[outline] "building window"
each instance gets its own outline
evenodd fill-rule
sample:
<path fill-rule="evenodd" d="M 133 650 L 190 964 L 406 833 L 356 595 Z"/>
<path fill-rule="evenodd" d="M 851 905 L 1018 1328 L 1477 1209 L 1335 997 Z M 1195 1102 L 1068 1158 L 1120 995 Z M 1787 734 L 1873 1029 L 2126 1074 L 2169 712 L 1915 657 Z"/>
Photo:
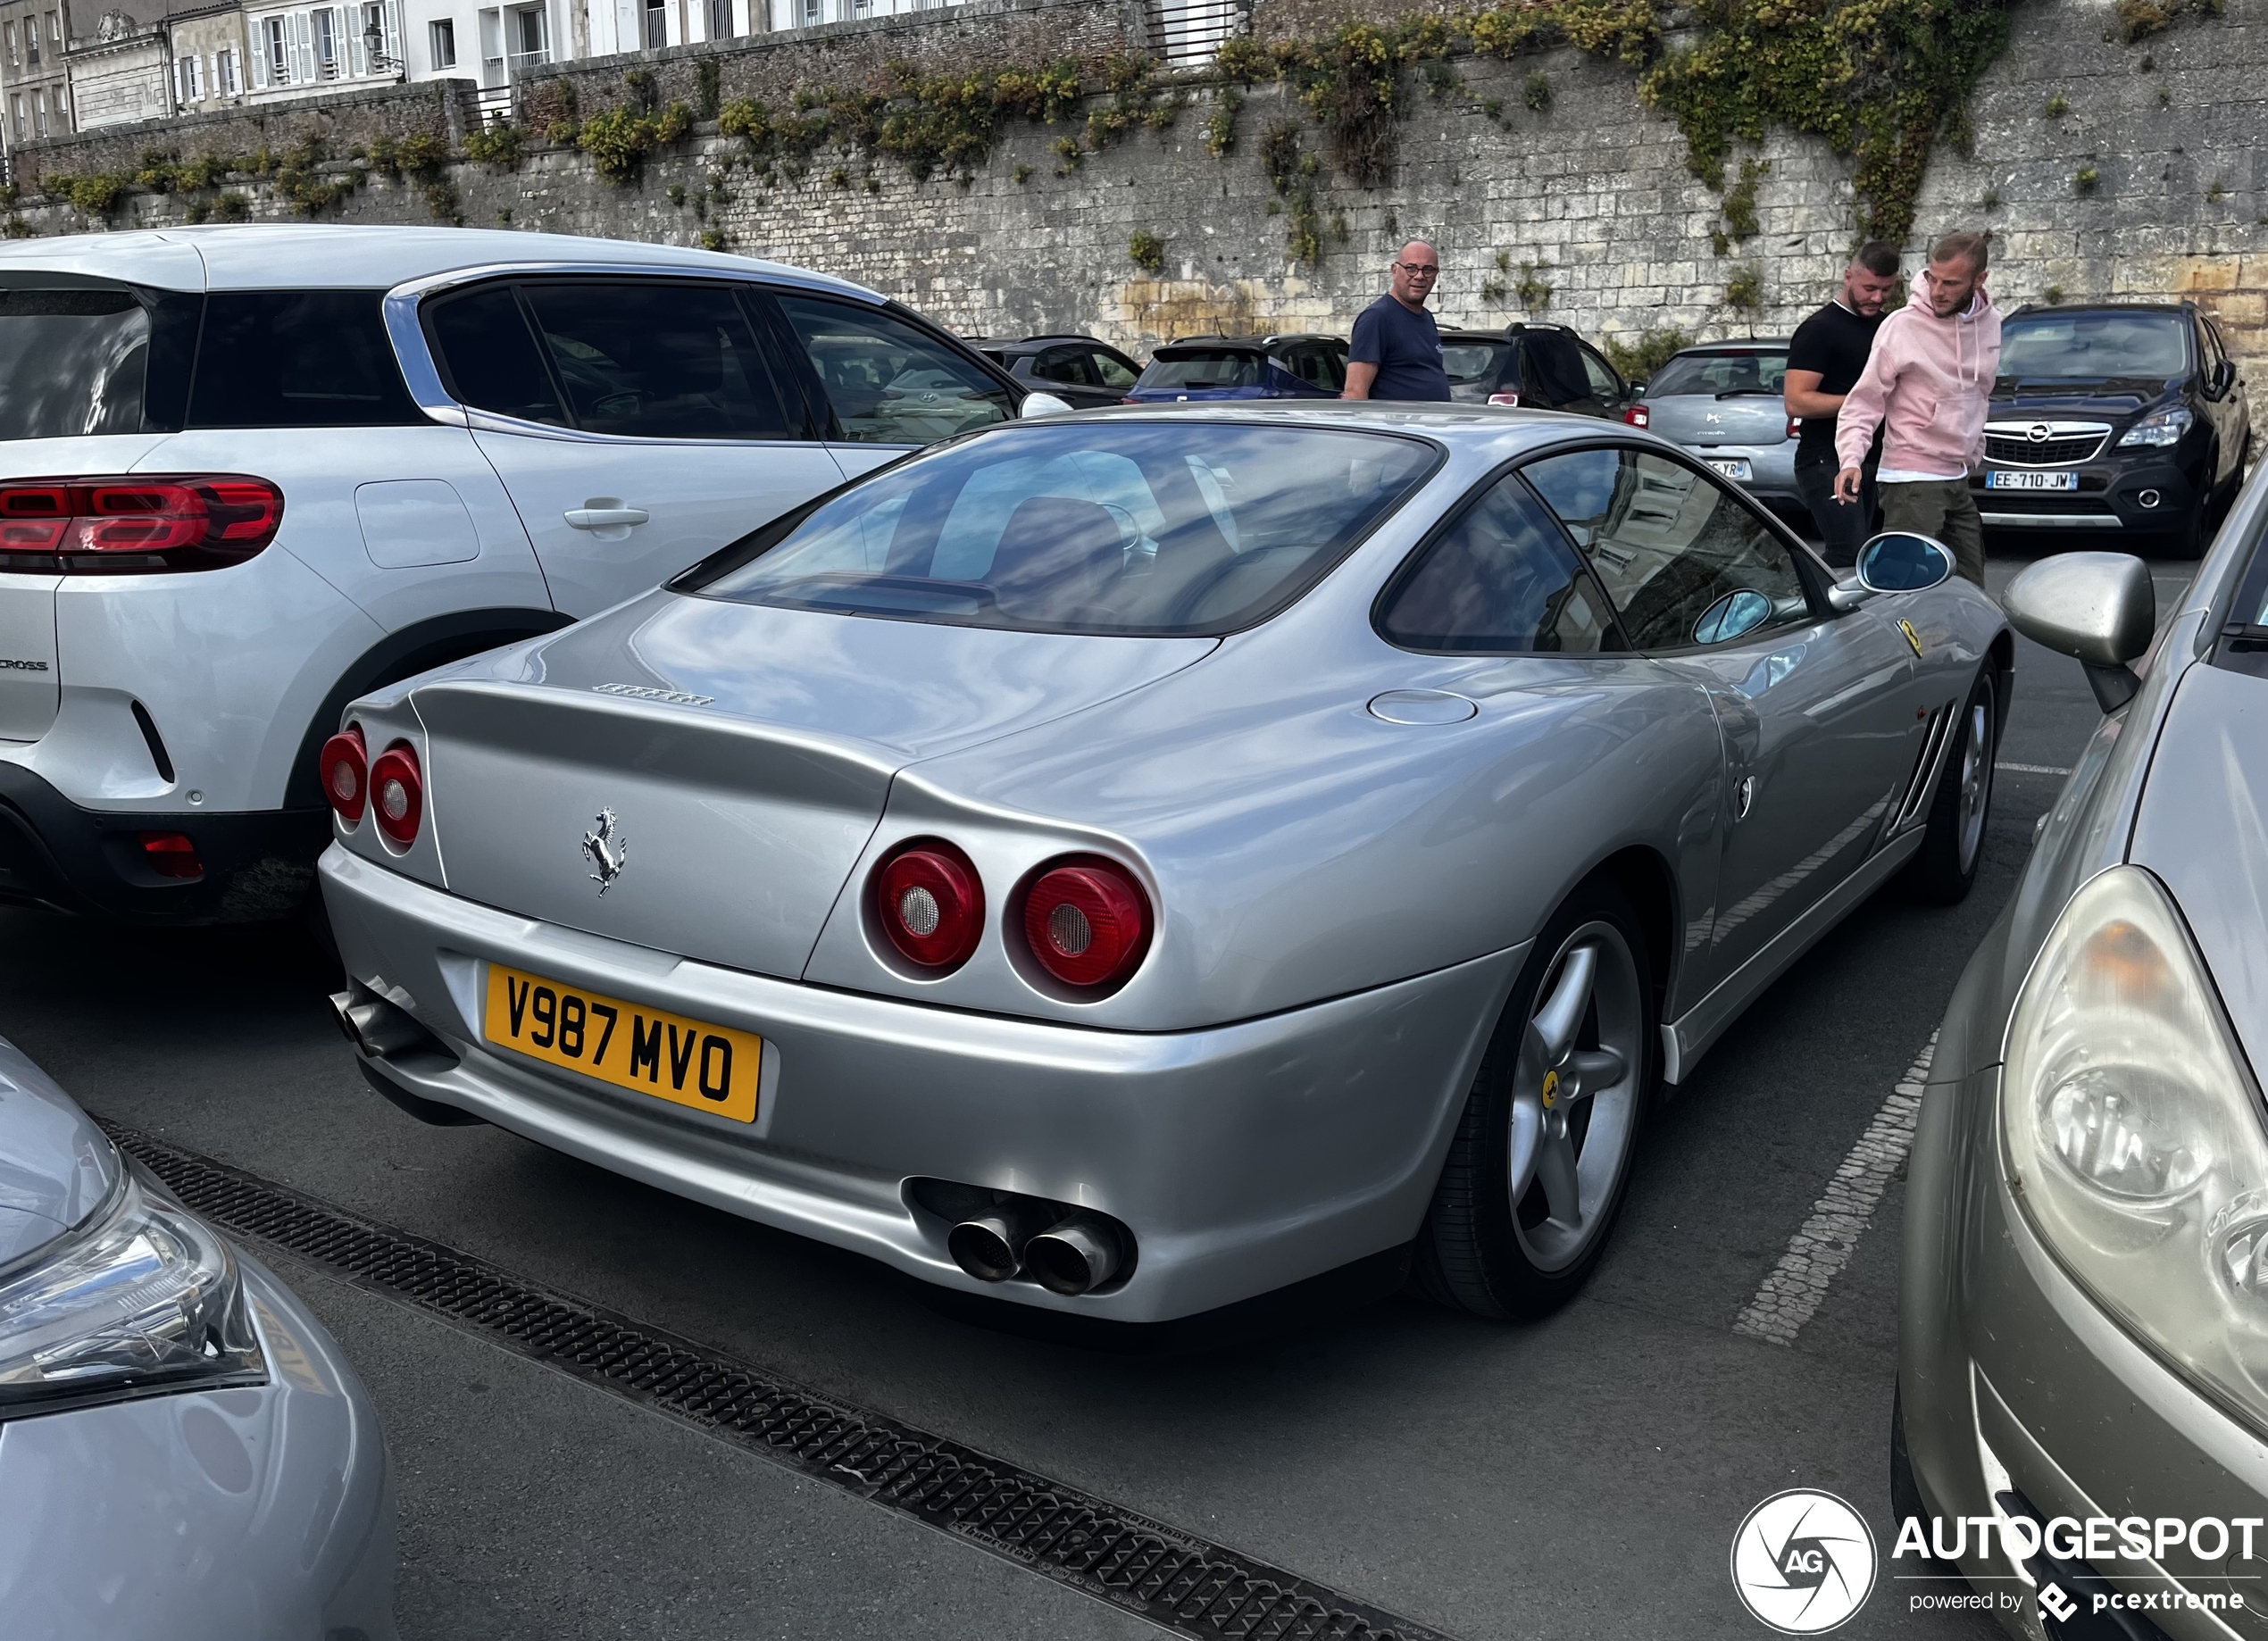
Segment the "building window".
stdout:
<path fill-rule="evenodd" d="M 37 18 L 26 18 L 24 27 L 24 39 L 27 66 L 37 67 L 41 62 L 38 23 Z"/>
<path fill-rule="evenodd" d="M 20 142 L 29 135 L 29 130 L 24 99 L 21 95 L 14 95 L 10 97 L 14 135 Z"/>
<path fill-rule="evenodd" d="M 263 26 L 265 35 L 263 59 L 271 82 L 278 85 L 290 84 L 289 46 L 285 17 L 276 16 L 263 20 Z"/>
<path fill-rule="evenodd" d="M 317 77 L 323 79 L 334 79 L 339 77 L 338 45 L 336 11 L 330 8 L 320 8 L 312 12 L 314 53 Z"/>
<path fill-rule="evenodd" d="M 12 67 L 21 66 L 19 53 L 17 26 L 13 21 L 4 24 L 5 46 L 8 63 Z"/>
<path fill-rule="evenodd" d="M 666 9 L 663 0 L 646 0 L 645 10 L 644 43 L 646 48 L 660 48 L 668 45 Z"/>
<path fill-rule="evenodd" d="M 801 0 L 801 26 L 807 27 L 816 26 L 823 21 L 823 0 Z"/>
<path fill-rule="evenodd" d="M 204 96 L 201 58 L 193 54 L 176 58 L 175 64 L 176 91 L 178 99 L 184 104 L 201 102 Z"/>
<path fill-rule="evenodd" d="M 432 67 L 437 70 L 455 67 L 457 61 L 453 19 L 442 19 L 431 22 L 429 26 Z"/>
<path fill-rule="evenodd" d="M 59 54 L 63 44 L 59 12 L 51 12 L 46 14 L 48 40 L 54 51 Z"/>
<path fill-rule="evenodd" d="M 221 96 L 234 96 L 240 94 L 242 87 L 238 55 L 233 47 L 223 47 L 214 54 L 216 90 Z"/>
<path fill-rule="evenodd" d="M 34 136 L 45 138 L 49 133 L 46 99 L 45 91 L 35 90 L 32 95 L 34 126 Z"/>

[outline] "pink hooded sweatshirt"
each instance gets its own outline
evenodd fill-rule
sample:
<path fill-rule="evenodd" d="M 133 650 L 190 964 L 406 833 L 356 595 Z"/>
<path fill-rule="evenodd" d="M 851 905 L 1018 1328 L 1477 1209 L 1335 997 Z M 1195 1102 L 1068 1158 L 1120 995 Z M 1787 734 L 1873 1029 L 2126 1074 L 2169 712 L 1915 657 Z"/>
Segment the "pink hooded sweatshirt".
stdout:
<path fill-rule="evenodd" d="M 1878 426 L 1886 423 L 1881 468 L 1942 475 L 1965 475 L 1983 461 L 1983 426 L 2001 351 L 2001 315 L 1981 289 L 1964 311 L 1949 319 L 1939 319 L 1930 307 L 1924 271 L 1905 306 L 1887 317 L 1874 336 L 1865 369 L 1844 401 L 1837 421 L 1836 448 L 1840 467 L 1862 466 Z"/>

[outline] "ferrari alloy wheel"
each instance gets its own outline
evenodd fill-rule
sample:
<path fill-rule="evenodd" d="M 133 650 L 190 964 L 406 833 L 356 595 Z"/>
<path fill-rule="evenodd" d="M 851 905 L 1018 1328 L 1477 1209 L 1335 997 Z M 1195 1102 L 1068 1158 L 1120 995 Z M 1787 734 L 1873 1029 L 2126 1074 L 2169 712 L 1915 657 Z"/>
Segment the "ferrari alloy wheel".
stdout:
<path fill-rule="evenodd" d="M 1613 884 L 1593 881 L 1577 891 L 1535 944 L 1476 1078 L 1418 1244 L 1415 1279 L 1430 1297 L 1479 1314 L 1498 1318 L 1538 1316 L 1554 1309 L 1580 1287 L 1603 1251 L 1626 1191 L 1632 1153 L 1652 1080 L 1655 1039 L 1655 1001 L 1646 944 L 1633 909 Z"/>
<path fill-rule="evenodd" d="M 1947 905 L 1964 900 L 1975 879 L 1989 820 L 1998 729 L 1997 674 L 1989 665 L 1979 676 L 1954 728 L 1955 744 L 1947 752 L 1932 799 L 1922 843 L 1907 869 L 1908 880 L 1917 899 Z"/>

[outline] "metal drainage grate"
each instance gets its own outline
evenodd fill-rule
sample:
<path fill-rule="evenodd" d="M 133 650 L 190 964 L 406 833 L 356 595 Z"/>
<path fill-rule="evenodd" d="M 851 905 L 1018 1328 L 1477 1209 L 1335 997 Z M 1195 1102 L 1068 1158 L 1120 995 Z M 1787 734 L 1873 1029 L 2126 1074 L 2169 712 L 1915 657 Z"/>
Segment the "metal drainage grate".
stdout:
<path fill-rule="evenodd" d="M 412 1304 L 459 1328 L 639 1404 L 680 1419 L 804 1473 L 911 1517 L 1183 1636 L 1242 1641 L 1441 1641 L 1438 1632 L 953 1442 L 769 1380 L 746 1366 L 591 1304 L 545 1291 L 465 1254 L 391 1229 L 100 1118 L 111 1137 L 193 1210 L 227 1230 L 319 1265 L 368 1290 Z"/>

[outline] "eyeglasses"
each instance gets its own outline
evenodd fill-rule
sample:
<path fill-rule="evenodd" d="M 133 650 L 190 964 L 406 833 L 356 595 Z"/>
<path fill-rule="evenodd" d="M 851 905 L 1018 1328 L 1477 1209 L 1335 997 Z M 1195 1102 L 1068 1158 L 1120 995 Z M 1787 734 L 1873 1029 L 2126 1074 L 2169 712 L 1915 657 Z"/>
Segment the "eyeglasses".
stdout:
<path fill-rule="evenodd" d="M 1395 266 L 1413 278 L 1424 277 L 1438 277 L 1439 271 L 1438 264 L 1412 264 L 1397 262 Z"/>

